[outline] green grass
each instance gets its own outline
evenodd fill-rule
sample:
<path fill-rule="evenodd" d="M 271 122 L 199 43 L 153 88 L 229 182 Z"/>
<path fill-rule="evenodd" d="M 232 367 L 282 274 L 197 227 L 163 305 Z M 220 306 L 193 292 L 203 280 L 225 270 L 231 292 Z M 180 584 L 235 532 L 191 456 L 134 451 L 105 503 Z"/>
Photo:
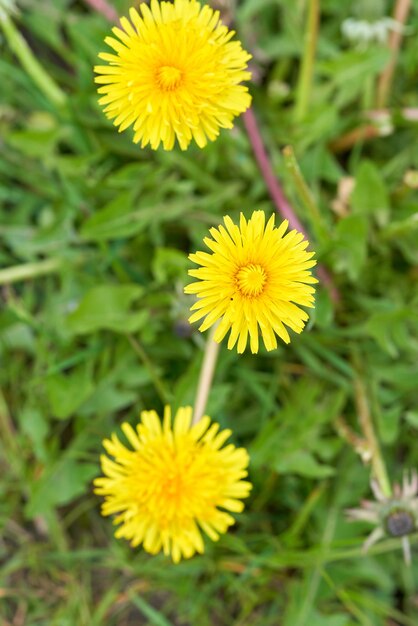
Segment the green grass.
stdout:
<path fill-rule="evenodd" d="M 416 75 L 417 7 L 412 9 L 387 103 L 393 113 L 390 133 L 337 150 L 341 137 L 364 123 L 364 112 L 374 106 L 378 78 L 388 63 L 388 49 L 375 43 L 356 48 L 341 36 L 341 23 L 350 16 L 365 17 L 363 4 L 324 0 L 308 107 L 296 102 L 307 2 L 240 0 L 235 9 L 236 26 L 243 44 L 254 56 L 253 105 L 276 172 L 295 211 L 311 235 L 312 246 L 340 292 L 339 303 L 333 303 L 325 286 L 319 284 L 315 311 L 305 332 L 274 352 L 239 356 L 222 345 L 207 414 L 234 431 L 234 441 L 249 448 L 253 493 L 235 527 L 215 545 L 207 541 L 205 554 L 177 566 L 114 539 L 111 520 L 101 518 L 91 481 L 99 472 L 100 442 L 124 420 L 135 421 L 142 409 L 193 404 L 205 338 L 187 324 L 190 297 L 184 295 L 190 251 L 201 248 L 203 235 L 226 214 L 274 209 L 256 164 L 241 121 L 202 151 L 193 146 L 186 153 L 143 150 L 133 144 L 129 130 L 120 135 L 105 119 L 97 103 L 92 69 L 110 26 L 82 2 L 25 0 L 14 22 L 63 98 L 41 85 L 17 59 L 3 35 L 0 41 L 0 360 L 0 622 L 6 626 L 182 626 L 412 626 L 418 623 L 416 596 L 418 561 L 406 568 L 398 540 L 387 538 L 364 556 L 360 547 L 371 527 L 347 522 L 343 511 L 370 496 L 369 471 L 335 425 L 340 416 L 359 435 L 357 379 L 362 381 L 391 482 L 401 480 L 404 469 L 418 467 L 418 384 L 418 192 L 411 171 L 418 170 L 418 123 L 404 118 L 401 108 L 418 106 Z M 286 144 L 292 145 L 314 204 L 308 204 L 281 152 Z M 340 182 L 351 177 L 355 186 L 350 198 L 335 204 Z M 391 14 L 391 3 L 374 2 L 375 18 Z M 122 15 L 130 3 L 122 0 L 113 4 Z"/>

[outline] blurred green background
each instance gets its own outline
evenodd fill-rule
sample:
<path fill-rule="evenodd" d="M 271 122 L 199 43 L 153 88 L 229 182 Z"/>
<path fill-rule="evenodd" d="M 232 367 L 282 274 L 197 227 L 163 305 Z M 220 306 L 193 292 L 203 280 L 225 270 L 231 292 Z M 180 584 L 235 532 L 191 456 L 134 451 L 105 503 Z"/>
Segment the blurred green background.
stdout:
<path fill-rule="evenodd" d="M 347 522 L 343 511 L 370 496 L 370 471 L 343 436 L 349 427 L 360 436 L 358 382 L 365 393 L 391 481 L 401 481 L 403 470 L 418 466 L 418 190 L 417 5 L 412 5 L 392 81 L 385 95 L 378 89 L 391 57 L 386 41 L 376 41 L 376 31 L 390 36 L 388 17 L 401 2 L 323 0 L 310 91 L 301 97 L 300 80 L 307 18 L 315 0 L 246 0 L 218 3 L 235 22 L 243 46 L 252 53 L 254 109 L 275 170 L 296 213 L 310 233 L 311 247 L 331 274 L 341 296 L 335 304 L 323 284 L 318 286 L 317 305 L 305 332 L 274 352 L 239 356 L 222 346 L 207 413 L 224 427 L 232 427 L 234 443 L 248 447 L 253 493 L 235 527 L 216 544 L 206 541 L 206 554 L 177 565 L 114 539 L 111 521 L 100 517 L 100 499 L 92 494 L 92 479 L 99 474 L 100 442 L 124 420 L 136 423 L 140 410 L 193 404 L 205 338 L 186 322 L 191 299 L 183 294 L 191 250 L 202 249 L 202 237 L 227 214 L 235 218 L 254 209 L 274 210 L 241 121 L 206 148 L 155 152 L 133 145 L 130 131 L 118 134 L 98 107 L 92 68 L 111 26 L 81 0 L 22 0 L 12 21 L 59 90 L 44 91 L 12 52 L 10 39 L 0 27 L 0 529 L 0 616 L 2 626 L 213 626 L 416 626 L 418 622 L 418 560 L 405 567 L 399 540 L 387 538 L 364 555 L 360 547 L 372 527 Z M 312 196 L 308 204 L 281 153 L 291 143 Z M 112 2 L 119 14 L 127 14 L 129 1 Z M 361 36 L 358 24 L 366 19 L 369 30 Z"/>

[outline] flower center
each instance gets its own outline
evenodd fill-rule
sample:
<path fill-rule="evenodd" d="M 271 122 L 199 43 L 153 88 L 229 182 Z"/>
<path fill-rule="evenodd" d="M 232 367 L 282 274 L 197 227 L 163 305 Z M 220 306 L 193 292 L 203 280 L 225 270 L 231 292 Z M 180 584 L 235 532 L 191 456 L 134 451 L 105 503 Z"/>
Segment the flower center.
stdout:
<path fill-rule="evenodd" d="M 167 65 L 163 65 L 158 69 L 157 74 L 157 82 L 160 88 L 164 91 L 173 91 L 180 85 L 183 75 L 182 71 L 175 66 Z"/>
<path fill-rule="evenodd" d="M 263 267 L 257 264 L 250 264 L 240 268 L 236 276 L 237 284 L 238 288 L 243 295 L 251 297 L 258 296 L 263 292 L 265 284 L 267 280 L 267 275 Z"/>
<path fill-rule="evenodd" d="M 182 478 L 181 472 L 175 471 L 167 471 L 166 475 L 160 480 L 163 487 L 162 491 L 166 497 L 176 499 L 181 495 L 184 486 Z"/>
<path fill-rule="evenodd" d="M 415 521 L 413 515 L 408 511 L 399 509 L 391 512 L 387 517 L 385 521 L 386 529 L 389 535 L 395 537 L 399 537 L 407 535 L 412 533 L 415 529 Z"/>

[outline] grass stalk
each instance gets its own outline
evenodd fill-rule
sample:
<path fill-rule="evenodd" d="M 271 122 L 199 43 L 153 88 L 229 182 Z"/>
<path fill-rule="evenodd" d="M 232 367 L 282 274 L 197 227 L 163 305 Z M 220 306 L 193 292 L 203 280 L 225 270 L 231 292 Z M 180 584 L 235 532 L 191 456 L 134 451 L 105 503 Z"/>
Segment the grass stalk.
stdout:
<path fill-rule="evenodd" d="M 402 27 L 396 30 L 392 30 L 389 37 L 388 46 L 391 53 L 391 59 L 383 71 L 379 78 L 377 87 L 376 104 L 377 108 L 385 108 L 390 92 L 399 52 L 403 38 Z M 397 0 L 394 7 L 393 18 L 399 25 L 403 26 L 407 21 L 412 4 L 411 0 Z"/>
<path fill-rule="evenodd" d="M 309 108 L 310 103 L 315 57 L 317 44 L 320 14 L 320 0 L 309 0 L 303 53 L 296 92 L 296 99 L 294 113 L 294 118 L 296 122 L 300 122 L 305 116 Z"/>
<path fill-rule="evenodd" d="M 298 512 L 295 519 L 282 538 L 286 543 L 290 545 L 296 541 L 303 531 L 307 524 L 312 513 L 326 489 L 330 487 L 328 481 L 324 481 L 312 490 Z"/>
<path fill-rule="evenodd" d="M 0 285 L 4 285 L 26 280 L 30 280 L 41 276 L 59 271 L 62 267 L 63 263 L 62 259 L 58 258 L 52 258 L 50 259 L 13 266 L 2 270 L 0 270 Z"/>
<path fill-rule="evenodd" d="M 67 99 L 66 95 L 45 70 L 36 58 L 31 49 L 8 15 L 4 14 L 0 21 L 0 25 L 3 30 L 6 39 L 11 49 L 27 73 L 52 104 L 57 107 L 62 107 L 65 103 Z"/>
<path fill-rule="evenodd" d="M 144 365 L 148 372 L 161 401 L 164 405 L 169 404 L 169 395 L 165 387 L 165 386 L 151 360 L 138 340 L 128 333 L 126 336 L 133 349 Z"/>
<path fill-rule="evenodd" d="M 358 413 L 358 417 L 361 428 L 368 445 L 371 457 L 371 461 L 373 474 L 379 485 L 384 495 L 389 499 L 392 495 L 392 490 L 378 440 L 375 431 L 367 398 L 365 387 L 360 378 L 355 379 L 355 394 Z"/>
<path fill-rule="evenodd" d="M 307 184 L 303 176 L 292 146 L 289 145 L 284 148 L 282 152 L 286 166 L 290 174 L 296 191 L 300 199 L 309 213 L 311 222 L 314 227 L 322 222 L 322 217 L 319 209 Z"/>
<path fill-rule="evenodd" d="M 21 456 L 19 452 L 19 447 L 13 422 L 5 398 L 1 389 L 0 390 L 0 441 L 3 441 L 4 456 L 16 477 L 21 477 Z"/>

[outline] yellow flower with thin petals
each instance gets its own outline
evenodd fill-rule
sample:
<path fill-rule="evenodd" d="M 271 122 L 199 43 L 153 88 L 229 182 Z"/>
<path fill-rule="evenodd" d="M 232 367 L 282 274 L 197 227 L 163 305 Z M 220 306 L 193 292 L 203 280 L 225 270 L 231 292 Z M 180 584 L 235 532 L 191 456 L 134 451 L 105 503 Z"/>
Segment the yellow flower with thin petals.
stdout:
<path fill-rule="evenodd" d="M 152 0 L 149 8 L 145 2 L 140 3 L 140 14 L 133 7 L 130 11 L 130 20 L 121 17 L 121 28 L 113 28 L 114 37 L 108 37 L 104 40 L 117 54 L 101 53 L 99 57 L 110 64 L 96 67 L 96 82 L 102 85 L 98 90 L 102 96 L 98 102 L 105 107 L 105 113 L 121 131 L 133 125 L 135 143 L 141 142 L 142 147 L 149 145 L 156 150 L 161 143 L 166 150 L 173 149 L 176 138 L 181 149 L 185 150 L 193 138 L 200 148 L 217 138 L 220 128 L 233 128 L 233 118 L 243 112 L 250 106 L 251 98 L 246 87 L 239 83 L 251 77 L 246 68 L 251 55 L 243 50 L 239 41 L 231 41 L 234 33 L 219 21 L 219 13 L 208 6 L 202 6 L 195 0 L 175 0 L 171 2 Z"/>
<path fill-rule="evenodd" d="M 311 285 L 318 282 L 309 271 L 316 263 L 312 258 L 315 253 L 305 251 L 310 242 L 304 240 L 304 235 L 293 229 L 285 235 L 288 225 L 287 219 L 276 229 L 274 214 L 266 224 L 264 211 L 254 211 L 248 222 L 241 213 L 239 227 L 228 216 L 224 217 L 225 226 L 210 229 L 211 238 L 205 238 L 204 243 L 213 253 L 198 252 L 188 257 L 201 267 L 188 273 L 199 280 L 185 287 L 185 293 L 197 295 L 198 300 L 190 309 L 197 311 L 188 319 L 192 323 L 205 317 L 199 329 L 203 332 L 220 320 L 214 336 L 215 341 L 220 342 L 230 329 L 228 348 L 232 349 L 238 341 L 238 354 L 245 350 L 249 336 L 252 353 L 258 353 L 260 331 L 267 351 L 277 348 L 276 333 L 284 342 L 289 343 L 290 339 L 286 326 L 299 334 L 303 330 L 308 314 L 297 305 L 311 308 L 314 304 L 314 289 Z"/>
<path fill-rule="evenodd" d="M 129 540 L 133 547 L 142 544 L 147 553 L 156 554 L 162 550 L 177 563 L 183 558 L 191 558 L 196 552 L 204 553 L 204 546 L 201 529 L 215 542 L 235 521 L 228 511 L 235 513 L 243 511 L 244 506 L 240 499 L 247 497 L 252 485 L 242 479 L 247 476 L 248 454 L 244 448 L 236 448 L 232 444 L 222 447 L 231 434 L 230 430 L 219 431 L 219 425 L 212 422 L 206 415 L 196 424 L 192 426 L 192 409 L 188 407 L 178 409 L 172 424 L 170 407 L 166 406 L 162 425 L 156 411 L 142 411 L 140 421 L 135 430 L 127 423 L 122 424 L 122 429 L 133 450 L 127 448 L 114 434 L 103 442 L 106 451 L 114 460 L 102 454 L 101 463 L 104 476 L 95 480 L 95 492 L 106 497 L 101 511 L 103 515 L 117 515 L 114 521 L 119 527 L 114 536 Z"/>

